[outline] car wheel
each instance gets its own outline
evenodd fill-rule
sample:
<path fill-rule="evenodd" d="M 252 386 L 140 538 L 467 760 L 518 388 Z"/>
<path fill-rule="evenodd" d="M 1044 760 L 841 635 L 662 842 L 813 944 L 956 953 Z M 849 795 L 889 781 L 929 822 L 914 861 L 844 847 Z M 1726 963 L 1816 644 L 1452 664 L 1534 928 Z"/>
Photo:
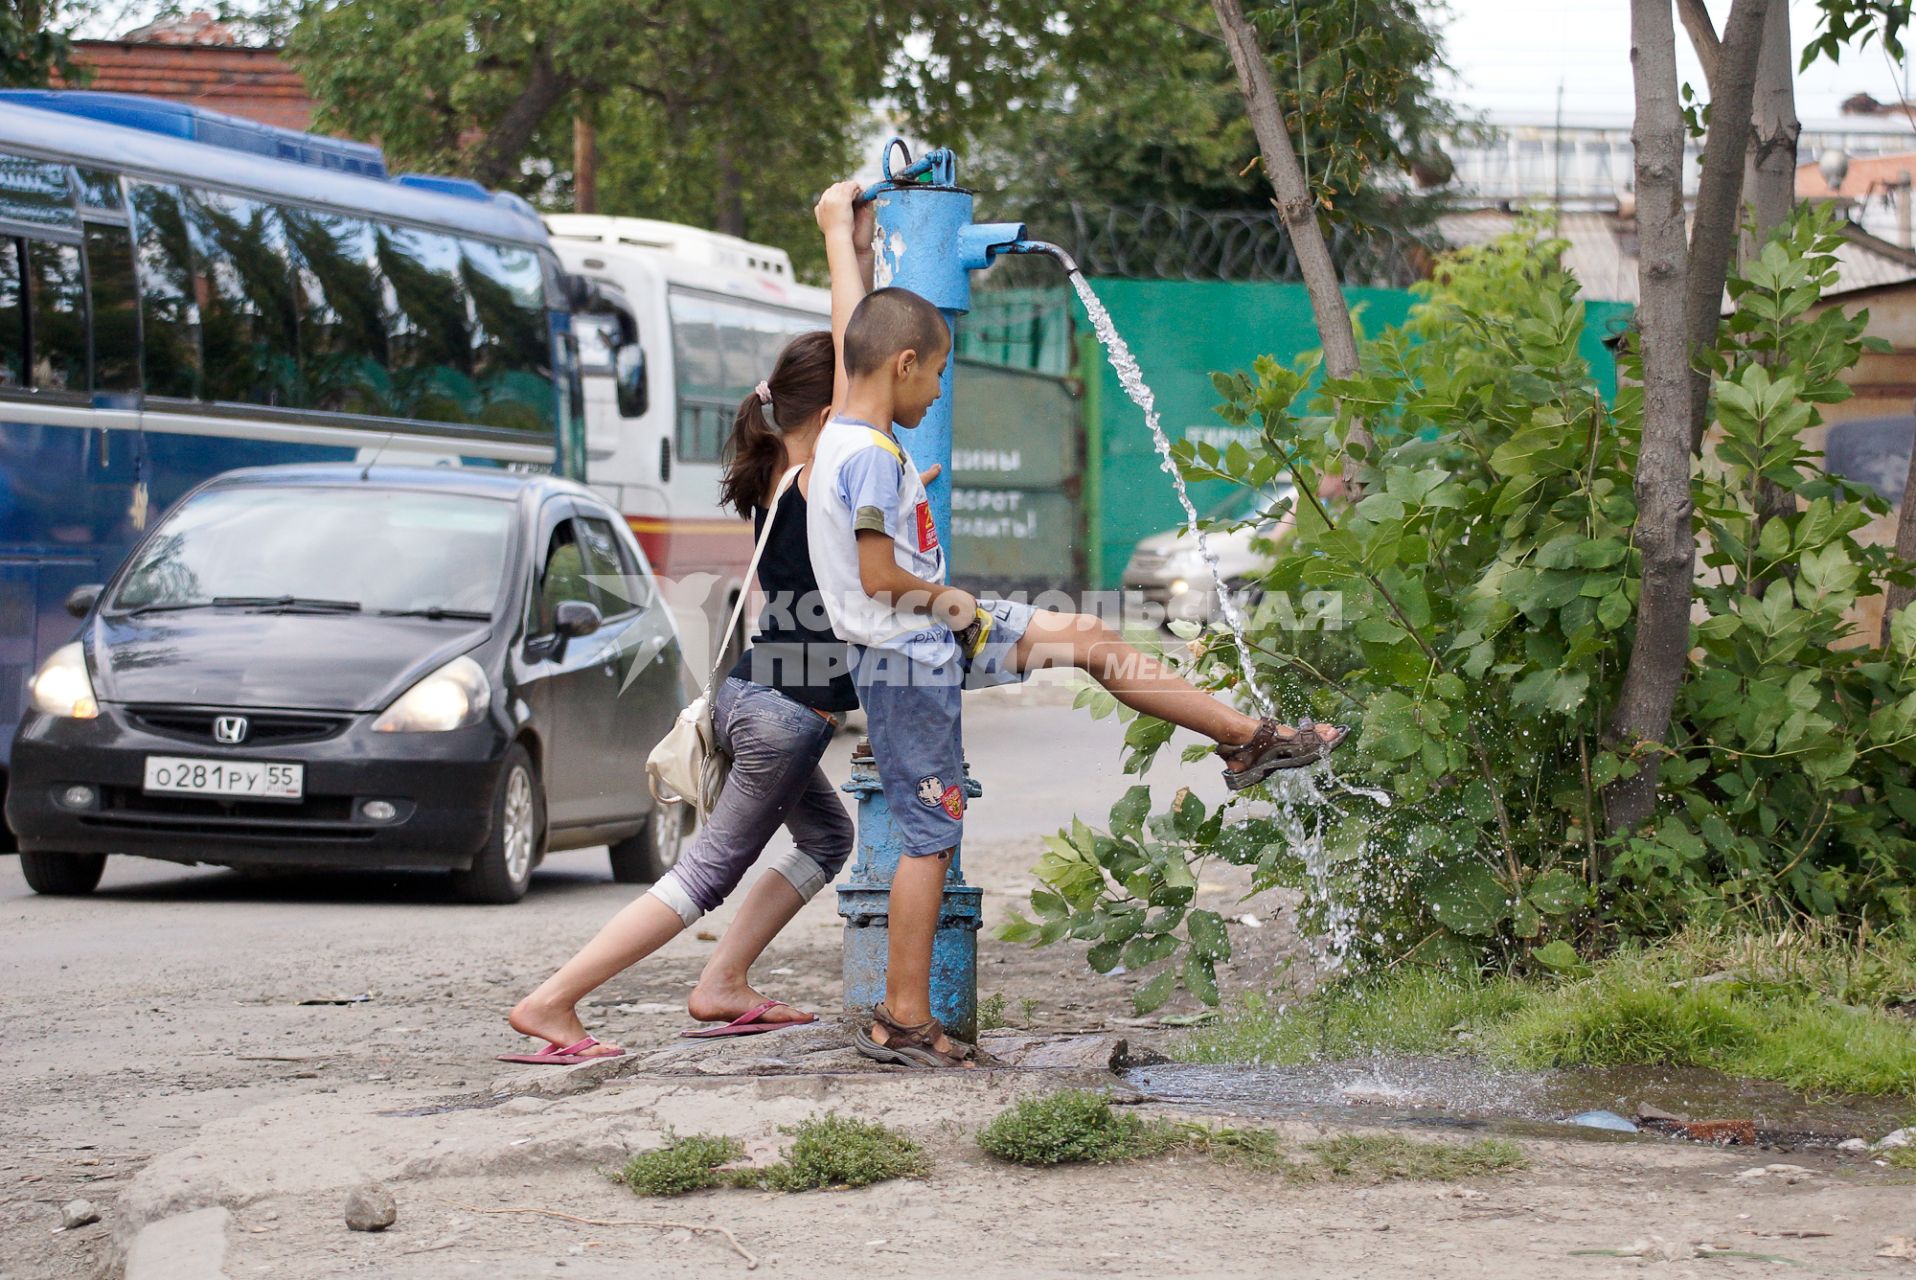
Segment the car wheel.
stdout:
<path fill-rule="evenodd" d="M 22 852 L 20 856 L 23 875 L 30 887 L 38 893 L 48 895 L 84 895 L 93 892 L 102 877 L 107 855 L 34 852 Z"/>
<path fill-rule="evenodd" d="M 525 895 L 545 832 L 545 810 L 543 790 L 530 757 L 523 747 L 515 743 L 507 752 L 493 799 L 491 831 L 486 843 L 468 870 L 452 872 L 453 893 L 462 901 L 486 904 L 511 904 Z"/>
<path fill-rule="evenodd" d="M 685 805 L 656 803 L 643 829 L 631 836 L 608 847 L 614 882 L 623 884 L 654 883 L 677 863 L 683 848 L 687 826 Z"/>

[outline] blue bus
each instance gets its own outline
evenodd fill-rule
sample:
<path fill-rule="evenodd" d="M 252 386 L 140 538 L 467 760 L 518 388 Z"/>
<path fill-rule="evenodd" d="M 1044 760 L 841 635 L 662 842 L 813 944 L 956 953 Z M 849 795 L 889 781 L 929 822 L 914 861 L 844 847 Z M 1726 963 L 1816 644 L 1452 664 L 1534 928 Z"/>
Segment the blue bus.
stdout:
<path fill-rule="evenodd" d="M 104 581 L 142 532 L 193 485 L 228 468 L 289 462 L 350 460 L 512 467 L 584 477 L 584 429 L 578 353 L 561 272 L 539 217 L 523 200 L 458 179 L 388 174 L 378 149 L 148 99 L 74 91 L 0 91 L 0 791 L 31 672 L 75 627 L 62 602 L 76 585 Z"/>

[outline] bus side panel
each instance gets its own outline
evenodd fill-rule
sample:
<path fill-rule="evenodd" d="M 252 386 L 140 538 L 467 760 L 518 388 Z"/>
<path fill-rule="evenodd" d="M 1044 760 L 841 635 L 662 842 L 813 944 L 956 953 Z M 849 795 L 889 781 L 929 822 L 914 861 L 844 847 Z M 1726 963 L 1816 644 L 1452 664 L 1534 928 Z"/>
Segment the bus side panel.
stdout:
<path fill-rule="evenodd" d="M 0 761 L 9 760 L 13 734 L 25 705 L 25 684 L 40 661 L 76 635 L 78 623 L 63 610 L 64 597 L 76 586 L 103 580 L 142 532 L 138 522 L 139 443 L 134 433 L 10 421 L 0 415 Z"/>

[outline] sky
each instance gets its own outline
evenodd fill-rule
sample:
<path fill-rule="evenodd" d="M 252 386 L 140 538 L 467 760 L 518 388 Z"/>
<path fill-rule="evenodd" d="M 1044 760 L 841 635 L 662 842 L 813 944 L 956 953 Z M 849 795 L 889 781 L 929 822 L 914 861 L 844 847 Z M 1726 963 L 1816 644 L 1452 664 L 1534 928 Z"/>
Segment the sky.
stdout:
<path fill-rule="evenodd" d="M 1560 83 L 1565 119 L 1601 117 L 1627 122 L 1633 110 L 1628 5 L 1624 0 L 1450 0 L 1445 42 L 1448 60 L 1455 70 L 1454 97 L 1476 111 L 1517 114 L 1544 122 L 1555 118 Z M 1899 98 L 1903 69 L 1892 66 L 1875 41 L 1866 50 L 1849 52 L 1840 66 L 1821 61 L 1798 75 L 1797 112 L 1806 125 L 1837 123 L 1841 101 L 1862 90 L 1887 103 Z M 1799 51 L 1817 29 L 1815 0 L 1794 0 L 1790 5 L 1793 44 Z M 1702 74 L 1680 25 L 1677 29 L 1680 78 L 1703 90 Z M 1728 7 L 1727 0 L 1708 0 L 1720 32 Z"/>

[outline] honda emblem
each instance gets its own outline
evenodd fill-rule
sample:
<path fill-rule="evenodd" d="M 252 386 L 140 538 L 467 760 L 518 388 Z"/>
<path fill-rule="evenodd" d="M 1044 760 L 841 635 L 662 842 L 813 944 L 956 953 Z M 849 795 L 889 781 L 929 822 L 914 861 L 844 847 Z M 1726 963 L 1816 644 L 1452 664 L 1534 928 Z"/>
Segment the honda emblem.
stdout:
<path fill-rule="evenodd" d="M 216 741 L 226 744 L 240 744 L 247 738 L 249 727 L 247 717 L 235 715 L 222 715 L 215 718 L 213 728 Z"/>

